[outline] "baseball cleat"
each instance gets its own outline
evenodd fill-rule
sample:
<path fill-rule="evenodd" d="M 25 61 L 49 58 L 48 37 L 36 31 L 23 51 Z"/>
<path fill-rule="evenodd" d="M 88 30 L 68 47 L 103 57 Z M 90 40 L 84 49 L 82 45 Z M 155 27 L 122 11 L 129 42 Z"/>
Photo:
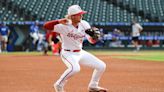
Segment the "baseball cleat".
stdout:
<path fill-rule="evenodd" d="M 63 87 L 59 85 L 54 85 L 55 91 L 58 92 L 65 92 Z"/>
<path fill-rule="evenodd" d="M 89 88 L 89 92 L 107 92 L 108 89 L 100 87 L 95 87 L 97 88 Z"/>

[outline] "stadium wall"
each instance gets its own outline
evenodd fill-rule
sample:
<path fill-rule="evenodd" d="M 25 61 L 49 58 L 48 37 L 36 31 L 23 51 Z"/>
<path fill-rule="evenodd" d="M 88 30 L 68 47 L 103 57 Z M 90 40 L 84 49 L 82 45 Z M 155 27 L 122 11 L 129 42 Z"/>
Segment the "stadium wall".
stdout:
<path fill-rule="evenodd" d="M 90 44 L 86 41 L 84 41 L 84 48 L 93 49 L 114 49 L 131 49 L 134 47 L 131 42 L 131 27 L 129 23 L 91 23 L 92 26 L 95 26 L 103 30 L 103 36 L 100 42 L 99 41 L 96 45 L 92 45 Z M 141 23 L 142 27 L 143 25 L 144 30 L 141 34 L 140 41 L 140 46 L 144 49 L 163 49 L 164 47 L 164 23 Z M 8 50 L 11 51 L 22 51 L 26 50 L 23 48 L 27 45 L 29 45 L 30 48 L 32 43 L 31 37 L 30 39 L 29 36 L 29 26 L 35 22 L 13 22 L 11 23 L 7 23 L 11 30 L 11 35 L 10 33 L 9 39 Z M 112 46 L 109 44 L 112 44 L 113 40 L 112 36 L 109 36 L 109 34 L 113 34 L 112 33 L 115 28 L 121 30 L 122 34 L 124 34 L 117 38 L 122 43 L 118 46 Z M 43 33 L 46 31 L 42 28 L 42 26 L 44 22 L 39 22 L 40 24 L 40 32 Z"/>

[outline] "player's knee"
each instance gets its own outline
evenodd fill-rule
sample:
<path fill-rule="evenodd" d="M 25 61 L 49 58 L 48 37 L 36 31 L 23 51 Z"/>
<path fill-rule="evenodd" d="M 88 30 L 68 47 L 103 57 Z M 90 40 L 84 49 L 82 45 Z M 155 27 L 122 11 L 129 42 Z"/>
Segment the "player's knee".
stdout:
<path fill-rule="evenodd" d="M 99 63 L 99 68 L 97 68 L 101 71 L 105 71 L 106 67 L 106 65 L 103 61 L 100 65 Z"/>
<path fill-rule="evenodd" d="M 102 68 L 104 71 L 106 69 L 106 65 L 103 61 Z"/>
<path fill-rule="evenodd" d="M 80 72 L 80 67 L 77 67 L 72 69 L 72 73 L 75 74 L 79 72 Z"/>

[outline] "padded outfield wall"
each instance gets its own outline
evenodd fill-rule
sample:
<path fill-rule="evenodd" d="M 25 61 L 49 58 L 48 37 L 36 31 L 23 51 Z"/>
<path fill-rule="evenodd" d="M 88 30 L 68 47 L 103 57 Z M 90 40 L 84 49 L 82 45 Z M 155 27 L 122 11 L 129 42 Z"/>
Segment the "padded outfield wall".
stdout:
<path fill-rule="evenodd" d="M 119 49 L 117 48 L 124 49 L 130 49 L 134 47 L 131 42 L 131 28 L 130 23 L 89 23 L 93 26 L 95 26 L 103 30 L 103 35 L 100 42 L 99 41 L 96 45 L 92 45 L 85 41 L 84 48 L 88 48 L 95 49 L 93 48 L 100 49 L 104 48 L 107 49 Z M 164 48 L 164 23 L 141 23 L 142 27 L 143 25 L 144 30 L 141 34 L 140 38 L 140 46 L 144 49 L 160 49 Z M 29 28 L 31 24 L 34 24 L 34 22 L 6 22 L 6 24 L 10 27 L 11 33 L 9 37 L 9 42 L 8 47 L 9 51 L 23 51 L 26 44 L 27 47 L 27 45 L 31 46 L 31 38 L 29 38 Z M 113 31 L 116 28 L 120 30 L 121 30 L 122 35 L 119 37 L 116 38 L 120 41 L 121 41 L 121 44 L 118 46 L 113 46 L 109 45 L 112 44 L 113 40 L 112 35 L 110 35 Z M 40 32 L 43 33 L 46 31 L 42 28 L 42 26 L 44 22 L 39 22 L 40 24 Z M 29 43 L 26 43 L 27 42 Z"/>

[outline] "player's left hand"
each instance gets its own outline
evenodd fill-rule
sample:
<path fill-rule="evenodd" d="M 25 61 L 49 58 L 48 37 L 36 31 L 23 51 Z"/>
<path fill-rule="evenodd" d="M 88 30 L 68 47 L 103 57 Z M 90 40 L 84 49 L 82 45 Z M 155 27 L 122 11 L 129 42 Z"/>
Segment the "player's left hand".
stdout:
<path fill-rule="evenodd" d="M 85 32 L 95 40 L 98 40 L 100 37 L 100 32 L 98 28 L 94 27 L 92 27 L 92 28 L 85 31 Z"/>

